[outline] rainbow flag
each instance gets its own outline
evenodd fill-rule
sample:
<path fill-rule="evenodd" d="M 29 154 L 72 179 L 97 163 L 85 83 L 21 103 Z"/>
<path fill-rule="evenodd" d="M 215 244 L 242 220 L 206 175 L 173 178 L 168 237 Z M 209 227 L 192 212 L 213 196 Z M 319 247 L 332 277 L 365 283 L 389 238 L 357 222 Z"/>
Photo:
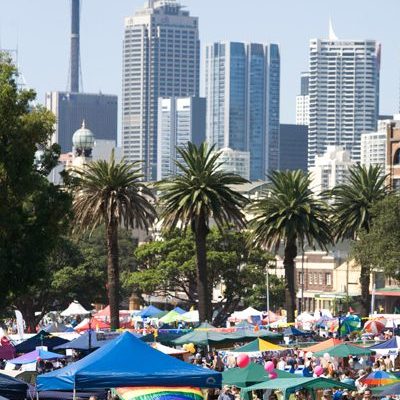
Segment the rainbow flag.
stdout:
<path fill-rule="evenodd" d="M 199 388 L 187 387 L 126 387 L 124 388 L 117 388 L 113 390 L 113 394 L 117 395 L 120 399 L 125 400 L 203 400 L 202 392 Z"/>

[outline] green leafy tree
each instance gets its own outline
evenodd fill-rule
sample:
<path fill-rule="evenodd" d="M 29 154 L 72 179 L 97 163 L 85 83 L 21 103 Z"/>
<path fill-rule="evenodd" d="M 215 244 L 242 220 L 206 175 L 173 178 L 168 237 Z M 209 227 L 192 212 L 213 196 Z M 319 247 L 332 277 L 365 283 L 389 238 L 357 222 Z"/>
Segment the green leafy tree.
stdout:
<path fill-rule="evenodd" d="M 288 322 L 294 322 L 295 318 L 296 299 L 295 276 L 295 259 L 298 253 L 298 243 L 303 248 L 306 241 L 309 246 L 317 245 L 324 249 L 331 241 L 331 235 L 328 217 L 328 209 L 326 203 L 316 198 L 310 188 L 310 176 L 299 170 L 297 171 L 272 172 L 269 177 L 271 183 L 265 197 L 257 201 L 251 206 L 250 211 L 254 216 L 250 222 L 251 239 L 257 244 L 265 247 L 272 251 L 276 251 L 283 241 L 284 250 L 285 288 L 285 300 Z"/>
<path fill-rule="evenodd" d="M 372 221 L 369 231 L 361 231 L 358 237 L 358 240 L 354 242 L 352 250 L 354 256 L 357 262 L 361 265 L 368 265 L 371 270 L 373 269 L 383 271 L 386 276 L 400 281 L 400 270 L 399 266 L 400 254 L 400 232 L 399 228 L 400 224 L 400 199 L 398 195 L 393 194 L 376 203 L 371 209 Z"/>
<path fill-rule="evenodd" d="M 78 231 L 84 231 L 95 228 L 100 225 L 104 225 L 107 251 L 107 263 L 108 297 L 110 308 L 110 315 L 111 327 L 116 330 L 119 326 L 119 312 L 120 290 L 119 263 L 118 227 L 148 229 L 156 217 L 156 213 L 152 203 L 153 195 L 151 191 L 141 180 L 143 176 L 140 172 L 140 165 L 136 163 L 128 163 L 124 161 L 116 163 L 113 156 L 109 162 L 101 160 L 87 164 L 81 169 L 74 171 L 73 184 L 73 209 Z"/>
<path fill-rule="evenodd" d="M 208 290 L 221 284 L 223 289 L 221 296 L 217 303 L 213 304 L 216 315 L 214 323 L 220 326 L 232 312 L 244 301 L 256 299 L 258 294 L 262 293 L 261 302 L 265 308 L 265 267 L 271 260 L 271 255 L 260 249 L 248 247 L 246 235 L 233 229 L 228 229 L 221 233 L 217 228 L 211 228 L 207 242 L 208 266 Z M 127 277 L 127 284 L 146 294 L 158 293 L 171 296 L 176 302 L 186 302 L 188 307 L 197 304 L 198 297 L 196 284 L 194 284 L 196 275 L 196 259 L 195 238 L 191 231 L 182 233 L 175 231 L 163 236 L 163 240 L 152 242 L 139 246 L 135 253 L 138 270 Z M 272 278 L 271 282 L 276 283 Z"/>
<path fill-rule="evenodd" d="M 245 225 L 245 219 L 242 209 L 249 202 L 246 198 L 232 188 L 232 185 L 246 183 L 246 180 L 237 175 L 221 171 L 220 153 L 214 151 L 214 147 L 209 147 L 205 144 L 197 146 L 192 143 L 188 143 L 187 147 L 176 149 L 184 162 L 177 161 L 178 175 L 172 178 L 164 180 L 158 183 L 158 188 L 161 192 L 160 200 L 162 211 L 163 226 L 170 231 L 180 227 L 184 230 L 189 226 L 194 234 L 196 246 L 197 286 L 199 315 L 201 321 L 210 321 L 212 317 L 210 293 L 208 284 L 207 263 L 207 238 L 211 221 L 221 230 L 231 224 L 243 229 Z"/>
<path fill-rule="evenodd" d="M 373 215 L 372 210 L 374 205 L 384 198 L 387 194 L 387 188 L 385 184 L 386 177 L 382 174 L 381 168 L 377 166 L 366 167 L 358 165 L 350 169 L 350 174 L 348 182 L 337 186 L 331 192 L 334 200 L 333 211 L 336 240 L 349 239 L 356 241 L 362 232 L 369 233 L 373 219 Z M 367 317 L 369 313 L 370 297 L 369 289 L 370 283 L 370 275 L 371 271 L 369 262 L 364 262 L 364 259 L 360 259 L 361 263 L 361 273 L 360 277 L 361 289 L 361 313 L 363 317 Z"/>
<path fill-rule="evenodd" d="M 67 229 L 68 217 L 71 205 L 70 195 L 48 181 L 46 177 L 50 170 L 56 165 L 60 152 L 60 147 L 56 145 L 49 146 L 55 120 L 53 115 L 42 107 L 33 105 L 36 95 L 33 90 L 19 90 L 16 83 L 17 71 L 6 55 L 0 53 L 0 287 L 2 305 L 18 307 L 18 299 L 26 294 L 31 286 L 43 276 L 47 259 L 56 245 L 61 234 Z"/>

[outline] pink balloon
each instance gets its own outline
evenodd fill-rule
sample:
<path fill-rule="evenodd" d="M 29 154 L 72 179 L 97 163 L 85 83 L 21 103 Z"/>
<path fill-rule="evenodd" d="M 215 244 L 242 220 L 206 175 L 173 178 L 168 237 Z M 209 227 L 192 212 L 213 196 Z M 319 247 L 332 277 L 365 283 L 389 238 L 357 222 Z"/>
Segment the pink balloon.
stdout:
<path fill-rule="evenodd" d="M 278 374 L 274 371 L 270 373 L 269 374 L 269 378 L 272 379 L 276 379 L 278 376 Z"/>
<path fill-rule="evenodd" d="M 314 370 L 315 375 L 319 377 L 323 372 L 324 370 L 322 366 L 319 365 L 315 367 Z"/>
<path fill-rule="evenodd" d="M 250 362 L 250 359 L 248 355 L 246 354 L 240 354 L 237 358 L 237 364 L 239 368 L 244 368 L 248 366 Z"/>
<path fill-rule="evenodd" d="M 271 361 L 267 361 L 264 366 L 265 371 L 268 372 L 272 373 L 273 372 L 275 367 L 273 362 Z"/>

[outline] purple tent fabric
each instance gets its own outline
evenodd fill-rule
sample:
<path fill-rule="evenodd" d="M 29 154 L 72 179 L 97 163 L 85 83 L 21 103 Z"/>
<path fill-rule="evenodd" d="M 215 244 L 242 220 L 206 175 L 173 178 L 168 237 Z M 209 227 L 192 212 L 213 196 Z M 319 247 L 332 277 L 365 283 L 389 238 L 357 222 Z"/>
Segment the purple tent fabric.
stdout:
<path fill-rule="evenodd" d="M 0 345 L 0 359 L 9 360 L 16 357 L 16 352 L 15 347 L 11 344 L 7 344 L 9 345 Z"/>
<path fill-rule="evenodd" d="M 39 350 L 35 350 L 29 353 L 23 355 L 19 357 L 9 360 L 10 363 L 17 364 L 29 364 L 34 362 L 38 360 L 38 359 L 45 360 L 51 360 L 65 358 L 66 356 L 51 352 L 46 351 L 41 349 Z"/>

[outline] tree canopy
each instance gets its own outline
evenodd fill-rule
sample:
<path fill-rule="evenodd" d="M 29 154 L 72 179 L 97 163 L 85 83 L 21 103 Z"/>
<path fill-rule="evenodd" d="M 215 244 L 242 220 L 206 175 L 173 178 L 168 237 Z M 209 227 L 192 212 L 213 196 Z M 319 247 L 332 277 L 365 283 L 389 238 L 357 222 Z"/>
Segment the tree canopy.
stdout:
<path fill-rule="evenodd" d="M 42 278 L 48 256 L 56 246 L 60 236 L 67 228 L 71 202 L 70 195 L 47 180 L 47 174 L 56 165 L 60 152 L 59 145 L 49 145 L 55 120 L 53 115 L 43 108 L 34 104 L 36 93 L 32 90 L 20 90 L 16 84 L 17 71 L 5 54 L 0 53 L 0 222 L 0 281 L 1 301 L 11 304 L 21 295 L 25 294 L 30 286 Z"/>

